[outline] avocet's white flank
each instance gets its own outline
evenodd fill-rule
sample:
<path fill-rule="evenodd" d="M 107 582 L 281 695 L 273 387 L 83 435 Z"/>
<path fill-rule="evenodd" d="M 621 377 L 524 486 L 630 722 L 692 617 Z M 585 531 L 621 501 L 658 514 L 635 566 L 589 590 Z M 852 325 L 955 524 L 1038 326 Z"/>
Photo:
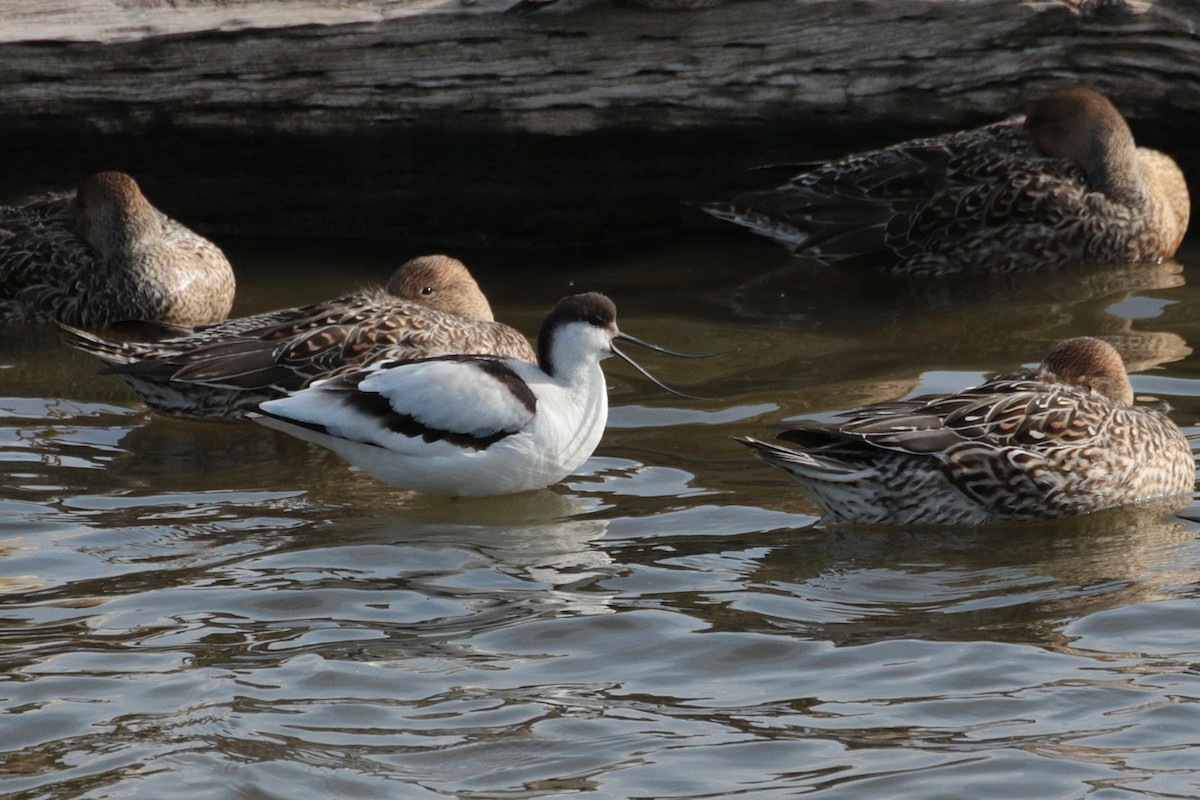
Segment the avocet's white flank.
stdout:
<path fill-rule="evenodd" d="M 329 448 L 384 483 L 424 492 L 459 495 L 497 495 L 543 488 L 564 479 L 586 461 L 598 445 L 607 421 L 607 388 L 599 361 L 616 354 L 664 387 L 614 346 L 614 340 L 623 340 L 671 353 L 618 331 L 614 304 L 602 294 L 588 293 L 563 298 L 543 323 L 538 337 L 538 366 L 511 358 L 474 355 L 443 355 L 411 362 L 382 362 L 361 371 L 323 381 L 287 397 L 259 404 L 257 422 Z"/>

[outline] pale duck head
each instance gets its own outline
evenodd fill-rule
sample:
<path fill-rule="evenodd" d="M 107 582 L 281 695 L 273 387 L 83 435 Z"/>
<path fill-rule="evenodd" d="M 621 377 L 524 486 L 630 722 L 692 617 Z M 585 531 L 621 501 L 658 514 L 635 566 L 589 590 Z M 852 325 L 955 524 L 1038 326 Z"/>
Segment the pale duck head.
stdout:
<path fill-rule="evenodd" d="M 1092 337 L 1077 337 L 1060 342 L 1046 357 L 1042 363 L 1042 369 L 1053 374 L 1058 380 L 1064 383 L 1088 387 L 1114 400 L 1127 404 L 1133 404 L 1134 393 L 1123 361 L 1119 353 L 1108 343 Z"/>
<path fill-rule="evenodd" d="M 490 304 L 465 265 L 456 259 L 443 255 L 429 255 L 411 259 L 400 266 L 390 278 L 385 288 L 388 293 L 400 299 L 418 303 L 433 309 L 475 321 L 492 322 L 494 318 Z"/>
<path fill-rule="evenodd" d="M 1068 160 L 1083 168 L 1089 187 L 1122 202 L 1133 203 L 1140 199 L 1141 191 L 1136 159 L 1136 147 L 1133 136 L 1123 116 L 1106 97 L 1089 88 L 1079 87 L 1053 92 L 1034 101 L 1027 109 L 1024 124 L 1037 150 L 1046 156 Z"/>
<path fill-rule="evenodd" d="M 80 234 L 90 245 L 107 258 L 128 252 L 143 242 L 162 236 L 162 227 L 158 214 L 142 193 L 132 176 L 119 172 L 100 172 L 85 178 L 78 187 L 74 202 L 77 226 Z"/>

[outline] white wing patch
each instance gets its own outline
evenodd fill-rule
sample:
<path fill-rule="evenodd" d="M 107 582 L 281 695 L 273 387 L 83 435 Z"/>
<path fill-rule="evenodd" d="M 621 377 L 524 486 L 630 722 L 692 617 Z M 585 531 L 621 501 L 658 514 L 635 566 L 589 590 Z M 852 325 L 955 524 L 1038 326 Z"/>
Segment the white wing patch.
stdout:
<path fill-rule="evenodd" d="M 355 375 L 323 381 L 283 399 L 264 402 L 259 407 L 266 414 L 323 431 L 337 437 L 377 445 L 403 452 L 438 442 L 478 450 L 524 429 L 533 418 L 537 398 L 507 360 L 462 356 L 450 356 L 390 365 L 384 364 Z"/>

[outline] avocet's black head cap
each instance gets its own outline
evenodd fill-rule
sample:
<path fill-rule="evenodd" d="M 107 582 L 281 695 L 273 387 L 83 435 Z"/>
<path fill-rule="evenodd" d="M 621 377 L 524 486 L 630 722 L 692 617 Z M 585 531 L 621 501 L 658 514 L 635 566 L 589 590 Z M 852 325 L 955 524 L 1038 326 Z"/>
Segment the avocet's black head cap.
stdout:
<path fill-rule="evenodd" d="M 616 311 L 614 303 L 605 295 L 595 292 L 587 292 L 566 297 L 560 300 L 545 321 L 543 329 L 553 324 L 560 324 L 576 321 L 582 321 L 604 328 L 615 321 Z"/>
<path fill-rule="evenodd" d="M 589 292 L 569 296 L 562 299 L 545 319 L 539 332 L 538 341 L 538 352 L 539 364 L 546 368 L 550 361 L 549 347 L 552 331 L 561 325 L 573 322 L 584 322 L 600 328 L 609 328 L 615 325 L 616 311 L 614 303 L 604 295 L 596 292 Z"/>

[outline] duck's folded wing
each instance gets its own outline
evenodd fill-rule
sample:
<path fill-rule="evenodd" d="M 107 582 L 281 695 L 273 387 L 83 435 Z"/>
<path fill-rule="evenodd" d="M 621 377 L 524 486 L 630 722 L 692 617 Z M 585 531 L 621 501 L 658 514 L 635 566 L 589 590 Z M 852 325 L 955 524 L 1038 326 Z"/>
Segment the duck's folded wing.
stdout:
<path fill-rule="evenodd" d="M 1103 399 L 1077 387 L 1049 384 L 1022 370 L 990 381 L 978 387 L 947 395 L 931 395 L 872 405 L 846 413 L 839 422 L 800 421 L 791 425 L 779 437 L 811 448 L 848 441 L 871 447 L 915 454 L 945 454 L 958 445 L 970 442 L 997 449 L 1076 444 L 1094 434 L 1096 418 L 1109 404 Z"/>
<path fill-rule="evenodd" d="M 920 252 L 946 239 L 952 240 L 986 225 L 994 204 L 1015 203 L 1026 194 L 1022 186 L 1011 187 L 1013 171 L 1021 172 L 1028 160 L 1029 143 L 1016 118 L 969 131 L 900 143 L 884 149 L 857 154 L 813 169 L 772 190 L 745 192 L 728 204 L 700 205 L 715 216 L 742 224 L 788 245 L 794 253 L 813 256 L 826 261 L 865 266 L 888 266 L 908 251 Z M 967 230 L 958 230 L 965 218 Z"/>
<path fill-rule="evenodd" d="M 254 318 L 267 324 L 256 327 L 240 323 L 237 330 L 212 330 L 199 333 L 193 343 L 163 358 L 148 360 L 115 370 L 149 377 L 152 373 L 157 379 L 245 391 L 274 388 L 280 391 L 295 391 L 303 387 L 315 376 L 333 374 L 341 368 L 361 366 L 369 352 L 351 346 L 357 334 L 355 325 L 306 324 L 308 319 L 282 319 L 283 311 Z"/>

